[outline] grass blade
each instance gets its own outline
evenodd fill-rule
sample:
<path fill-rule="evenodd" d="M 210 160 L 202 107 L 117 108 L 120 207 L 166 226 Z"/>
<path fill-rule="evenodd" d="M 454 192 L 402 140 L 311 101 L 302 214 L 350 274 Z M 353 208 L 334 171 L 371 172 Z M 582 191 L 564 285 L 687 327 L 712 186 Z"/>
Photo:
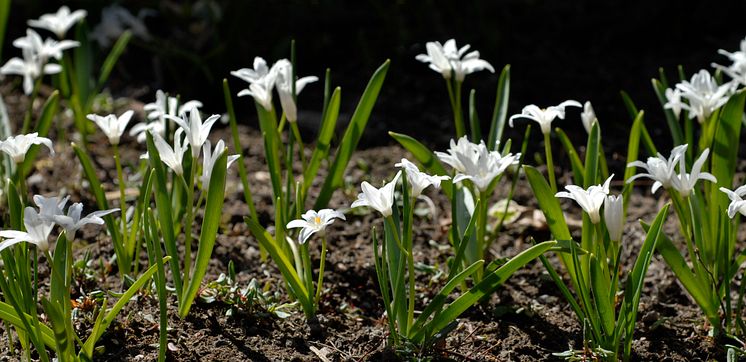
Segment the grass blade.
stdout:
<path fill-rule="evenodd" d="M 97 91 L 101 89 L 108 79 L 114 67 L 127 46 L 132 36 L 132 32 L 130 30 L 126 30 L 121 34 L 105 59 L 101 67 L 96 89 Z"/>
<path fill-rule="evenodd" d="M 222 154 L 218 158 L 214 164 L 209 184 L 209 189 L 206 197 L 205 214 L 200 231 L 200 235 L 196 259 L 194 265 L 194 269 L 187 288 L 179 306 L 179 314 L 182 319 L 185 318 L 197 293 L 207 269 L 217 235 L 223 208 L 227 169 L 227 158 L 228 154 L 227 150 L 223 150 Z M 191 273 L 188 269 L 184 273 Z"/>
<path fill-rule="evenodd" d="M 59 101 L 59 91 L 55 90 L 45 103 L 42 109 L 35 132 L 38 132 L 39 137 L 46 137 L 51 127 L 54 118 L 58 111 Z M 21 167 L 23 179 L 30 172 L 37 155 L 41 146 L 39 145 L 33 145 L 29 148 Z"/>
<path fill-rule="evenodd" d="M 331 198 L 333 191 L 342 186 L 343 182 L 344 172 L 361 137 L 369 119 L 377 98 L 386 76 L 391 60 L 387 60 L 375 71 L 361 97 L 356 109 L 353 114 L 335 155 L 335 158 L 330 168 L 314 207 L 316 210 L 324 208 L 328 203 Z"/>
<path fill-rule="evenodd" d="M 320 166 L 322 160 L 327 158 L 330 150 L 330 145 L 336 126 L 340 108 L 341 100 L 341 88 L 337 87 L 332 94 L 325 109 L 315 148 L 307 167 L 303 174 L 302 197 L 305 201 L 305 195 L 312 184 Z"/>
<path fill-rule="evenodd" d="M 183 288 L 182 281 L 182 273 L 179 261 L 179 255 L 174 230 L 171 201 L 167 186 L 168 181 L 166 172 L 153 141 L 152 135 L 148 133 L 146 138 L 150 164 L 155 173 L 154 183 L 155 187 L 154 191 L 159 224 L 165 248 L 170 259 L 170 265 L 178 302 L 181 304 L 182 292 Z"/>
<path fill-rule="evenodd" d="M 491 150 L 495 150 L 498 142 L 502 139 L 504 129 L 507 116 L 509 95 L 510 91 L 510 66 L 509 64 L 504 67 L 499 76 L 496 94 L 495 104 L 493 112 L 487 147 Z"/>
<path fill-rule="evenodd" d="M 517 255 L 511 259 L 495 271 L 485 276 L 483 280 L 467 292 L 463 294 L 440 313 L 435 316 L 432 321 L 425 325 L 426 332 L 426 339 L 435 334 L 454 320 L 462 313 L 486 295 L 493 293 L 496 289 L 516 271 L 535 259 L 557 243 L 554 241 L 547 241 L 533 246 Z"/>

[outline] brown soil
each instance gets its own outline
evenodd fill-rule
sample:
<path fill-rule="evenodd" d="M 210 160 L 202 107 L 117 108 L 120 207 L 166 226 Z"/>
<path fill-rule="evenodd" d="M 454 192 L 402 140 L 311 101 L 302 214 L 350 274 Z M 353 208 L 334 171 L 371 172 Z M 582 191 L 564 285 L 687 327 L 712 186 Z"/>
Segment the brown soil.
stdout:
<path fill-rule="evenodd" d="M 181 320 L 176 317 L 174 297 L 170 298 L 169 359 L 177 361 L 313 361 L 425 359 L 467 361 L 519 361 L 560 360 L 551 353 L 582 348 L 581 328 L 575 316 L 540 263 L 536 262 L 518 272 L 485 303 L 471 309 L 461 316 L 459 326 L 439 345 L 426 351 L 405 351 L 398 353 L 385 348 L 388 331 L 375 278 L 370 237 L 372 226 L 382 223 L 376 214 L 351 214 L 345 223 L 337 222 L 329 232 L 329 249 L 324 294 L 319 315 L 321 333 L 312 333 L 301 312 L 295 309 L 290 317 L 283 319 L 261 312 L 238 312 L 229 317 L 225 315 L 229 307 L 225 304 L 196 302 L 187 318 Z M 660 257 L 656 256 L 650 267 L 641 303 L 634 345 L 634 361 L 688 361 L 725 360 L 723 349 L 708 337 L 702 316 Z M 262 262 L 254 237 L 250 236 L 242 220 L 248 213 L 238 181 L 237 169 L 234 165 L 230 173 L 222 227 L 205 281 L 213 280 L 227 271 L 229 260 L 234 262 L 242 285 L 254 278 L 285 297 L 279 272 L 271 261 Z M 152 291 L 144 291 L 122 311 L 99 344 L 103 347 L 98 359 L 106 361 L 136 361 L 157 359 L 158 303 Z M 93 199 L 81 182 L 81 170 L 67 142 L 58 141 L 56 156 L 40 158 L 29 182 L 33 193 L 57 193 L 62 190 L 91 210 Z M 387 146 L 357 152 L 347 173 L 347 187 L 336 192 L 331 207 L 346 207 L 355 198 L 361 180 L 377 183 L 392 176 L 394 162 L 407 155 L 399 146 Z M 438 211 L 435 219 L 421 218 L 416 221 L 415 260 L 443 271 L 450 249 L 434 247 L 447 244 L 446 232 L 450 215 L 447 200 L 437 192 L 429 191 Z M 514 199 L 527 208 L 520 220 L 506 226 L 492 249 L 493 256 L 511 256 L 528 247 L 531 235 L 538 240 L 549 238 L 548 231 L 532 217 L 536 204 L 526 181 L 521 180 Z M 270 189 L 263 163 L 261 138 L 255 130 L 241 127 L 242 142 L 249 156 L 246 164 L 260 217 L 265 223 L 273 215 Z M 119 289 L 120 280 L 108 263 L 113 253 L 108 239 L 100 229 L 89 228 L 82 235 L 89 244 L 81 246 L 77 257 L 89 250 L 93 256 L 92 268 L 99 277 L 78 287 L 86 291 Z M 662 204 L 646 190 L 634 194 L 630 204 L 628 229 L 625 235 L 626 255 L 634 255 L 644 236 L 636 219 L 651 220 Z M 114 167 L 104 138 L 95 133 L 90 146 L 103 180 L 115 180 Z M 435 294 L 444 281 L 431 273 L 419 272 L 418 300 Z M 133 142 L 122 147 L 130 171 L 134 170 L 142 146 Z M 230 133 L 225 129 L 215 129 L 211 138 L 230 140 Z M 7 343 L 0 343 L 2 360 L 12 360 Z M 567 202 L 568 214 L 577 217 L 580 211 Z M 669 234 L 677 234 L 674 221 L 666 225 Z M 9 99 L 17 110 L 24 101 Z M 140 266 L 144 268 L 147 258 L 143 253 Z M 497 194 L 504 198 L 506 184 Z M 114 182 L 107 182 L 107 187 L 115 190 Z M 59 134 L 53 129 L 52 140 Z"/>

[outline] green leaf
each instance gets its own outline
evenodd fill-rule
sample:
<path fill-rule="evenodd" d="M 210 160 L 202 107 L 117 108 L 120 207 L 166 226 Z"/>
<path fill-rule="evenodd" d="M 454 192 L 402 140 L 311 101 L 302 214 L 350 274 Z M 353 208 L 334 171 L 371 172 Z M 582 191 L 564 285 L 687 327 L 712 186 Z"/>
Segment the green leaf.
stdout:
<path fill-rule="evenodd" d="M 100 90 L 109 78 L 111 72 L 122 54 L 126 48 L 132 36 L 132 32 L 129 30 L 125 30 L 119 37 L 107 56 L 101 68 L 96 90 Z"/>
<path fill-rule="evenodd" d="M 98 319 L 92 330 L 91 334 L 85 342 L 79 354 L 92 358 L 92 354 L 96 343 L 98 341 L 109 326 L 115 319 L 117 315 L 134 296 L 136 292 L 144 286 L 157 271 L 157 265 L 153 265 L 142 274 L 121 296 L 112 308 L 107 311 L 99 312 L 105 317 Z M 165 264 L 171 257 L 167 256 L 162 259 Z"/>
<path fill-rule="evenodd" d="M 628 142 L 626 162 L 630 163 L 639 159 L 639 148 L 641 132 L 641 128 L 643 124 L 644 115 L 644 111 L 640 111 L 636 116 L 631 129 Z M 636 174 L 636 167 L 626 167 L 626 164 L 623 178 L 624 184 L 627 185 L 627 180 Z M 625 207 L 630 198 L 631 187 L 625 187 L 623 194 L 623 199 Z"/>
<path fill-rule="evenodd" d="M 170 260 L 171 273 L 176 291 L 177 300 L 181 303 L 183 287 L 182 282 L 182 274 L 179 259 L 179 254 L 174 233 L 174 228 L 172 216 L 173 212 L 169 193 L 167 187 L 168 181 L 166 171 L 158 152 L 153 142 L 152 134 L 148 133 L 146 140 L 150 165 L 155 173 L 155 190 L 156 208 L 158 216 L 159 226 L 163 239 L 164 245 Z"/>
<path fill-rule="evenodd" d="M 335 157 L 315 204 L 314 209 L 321 209 L 325 207 L 331 198 L 333 191 L 342 186 L 343 182 L 344 172 L 361 137 L 369 119 L 388 70 L 390 64 L 390 60 L 386 60 L 376 71 L 371 78 L 352 116 L 349 124 L 345 132 L 340 145 L 337 150 Z"/>
<path fill-rule="evenodd" d="M 581 161 L 575 148 L 563 130 L 559 128 L 555 128 L 556 133 L 559 138 L 561 143 L 567 152 L 571 162 L 571 166 L 573 173 L 574 182 L 576 185 L 580 185 L 584 184 L 583 180 L 584 180 L 585 169 Z"/>
<path fill-rule="evenodd" d="M 53 120 L 58 111 L 59 99 L 59 91 L 55 90 L 47 100 L 42 108 L 41 114 L 39 118 L 35 132 L 38 132 L 38 136 L 45 137 L 48 135 Z M 22 174 L 24 177 L 30 172 L 37 155 L 41 146 L 39 145 L 32 145 L 29 149 L 21 166 Z"/>
<path fill-rule="evenodd" d="M 60 361 L 72 361 L 74 354 L 74 341 L 68 334 L 68 330 L 66 326 L 68 324 L 68 320 L 61 306 L 56 302 L 49 301 L 47 298 L 41 298 L 41 301 L 44 311 L 48 318 L 53 331 L 56 345 L 56 349 L 55 350 Z"/>
<path fill-rule="evenodd" d="M 252 218 L 257 218 L 256 206 L 253 199 L 246 168 L 244 161 L 244 154 L 239 137 L 236 117 L 232 99 L 232 93 L 229 87 L 227 79 L 223 79 L 223 93 L 227 111 L 229 116 L 229 121 L 233 142 L 234 150 L 239 156 L 237 162 L 239 170 L 239 175 L 242 185 L 246 204 L 248 205 L 250 214 Z"/>
<path fill-rule="evenodd" d="M 4 44 L 5 36 L 7 27 L 7 23 L 10 12 L 10 8 L 11 2 L 10 0 L 0 0 L 0 52 Z"/>
<path fill-rule="evenodd" d="M 261 105 L 255 101 L 255 104 L 259 120 L 260 129 L 263 136 L 266 161 L 269 169 L 274 199 L 282 195 L 282 178 L 281 176 L 282 172 L 280 160 L 280 155 L 282 143 L 276 127 L 278 127 L 274 110 L 268 111 Z"/>
<path fill-rule="evenodd" d="M 523 168 L 530 185 L 547 222 L 547 224 L 554 238 L 561 240 L 573 240 L 565 220 L 559 201 L 550 190 L 550 187 L 540 172 L 533 167 L 525 164 Z"/>
<path fill-rule="evenodd" d="M 684 137 L 679 121 L 674 114 L 672 110 L 663 108 L 668 99 L 665 96 L 665 92 L 666 88 L 661 82 L 656 79 L 652 79 L 652 84 L 657 97 L 660 103 L 666 118 L 667 123 L 669 127 L 673 141 L 675 146 L 680 145 L 685 143 Z"/>
<path fill-rule="evenodd" d="M 182 319 L 186 317 L 195 298 L 206 272 L 211 257 L 219 226 L 224 202 L 227 167 L 227 159 L 228 153 L 226 149 L 222 153 L 218 158 L 215 163 L 211 174 L 204 213 L 204 217 L 200 231 L 200 235 L 196 259 L 194 265 L 193 275 L 190 279 L 188 288 L 184 292 L 184 296 L 179 307 L 179 314 Z M 191 272 L 186 269 L 185 272 Z"/>
<path fill-rule="evenodd" d="M 588 140 L 586 151 L 584 169 L 585 167 L 584 182 L 583 184 L 586 189 L 591 186 L 597 184 L 600 148 L 600 127 L 598 122 L 594 122 L 591 129 Z"/>
<path fill-rule="evenodd" d="M 656 248 L 681 283 L 703 311 L 710 322 L 714 325 L 719 325 L 720 321 L 719 314 L 719 305 L 717 301 L 712 299 L 716 296 L 708 294 L 710 288 L 706 279 L 709 277 L 698 274 L 694 274 L 679 250 L 665 234 L 661 232 Z M 647 233 L 650 228 L 650 225 L 640 222 Z"/>
<path fill-rule="evenodd" d="M 313 301 L 297 273 L 292 263 L 284 251 L 277 245 L 277 241 L 256 221 L 247 217 L 244 220 L 253 236 L 268 252 L 280 271 L 285 281 L 293 294 L 298 300 L 305 311 L 314 310 Z"/>
<path fill-rule="evenodd" d="M 658 213 L 651 227 L 648 229 L 646 237 L 639 252 L 633 268 L 627 279 L 627 284 L 625 288 L 624 300 L 620 312 L 620 320 L 624 321 L 626 325 L 623 326 L 625 335 L 625 345 L 624 352 L 627 357 L 631 349 L 632 339 L 639 306 L 639 302 L 643 287 L 643 282 L 653 255 L 654 251 L 662 233 L 663 225 L 668 215 L 668 211 L 670 204 L 666 204 Z"/>
<path fill-rule="evenodd" d="M 497 146 L 497 142 L 501 140 L 503 133 L 507 116 L 509 95 L 510 91 L 510 65 L 508 64 L 503 69 L 500 74 L 497 86 L 496 96 L 488 142 L 488 148 L 491 150 L 495 150 Z"/>
<path fill-rule="evenodd" d="M 420 339 L 424 336 L 425 330 L 421 328 L 431 315 L 437 311 L 439 312 L 449 296 L 457 286 L 461 285 L 467 278 L 483 267 L 484 260 L 478 260 L 458 273 L 449 278 L 447 283 L 440 291 L 430 302 L 416 320 L 410 330 L 410 338 L 416 339 Z"/>
<path fill-rule="evenodd" d="M 398 142 L 417 159 L 422 166 L 424 171 L 434 175 L 448 175 L 448 173 L 443 166 L 439 159 L 424 145 L 410 136 L 389 131 L 389 135 Z M 442 189 L 449 199 L 452 197 L 453 190 L 451 180 L 442 181 Z"/>
<path fill-rule="evenodd" d="M 712 165 L 710 173 L 717 178 L 717 185 L 713 184 L 713 189 L 720 187 L 725 187 L 729 189 L 733 188 L 733 180 L 737 164 L 740 141 L 741 125 L 741 121 L 744 110 L 744 105 L 746 98 L 746 90 L 742 90 L 732 96 L 723 108 L 718 121 L 712 148 L 711 163 Z M 720 192 L 714 193 L 720 195 L 723 202 L 727 205 L 728 200 L 725 194 Z M 725 209 L 724 206 L 718 209 Z"/>
<path fill-rule="evenodd" d="M 475 104 L 476 90 L 472 89 L 469 96 L 469 114 L 470 126 L 472 134 L 472 140 L 475 142 L 482 139 L 480 123 L 478 115 Z"/>
<path fill-rule="evenodd" d="M 590 255 L 590 282 L 592 287 L 593 299 L 595 303 L 605 335 L 611 335 L 614 329 L 615 315 L 615 310 L 609 297 L 609 292 L 611 288 L 610 282 L 603 270 L 601 263 L 606 263 L 606 260 L 600 260 L 594 255 Z"/>
<path fill-rule="evenodd" d="M 622 90 L 620 93 L 623 102 L 628 113 L 629 117 L 633 119 L 638 115 L 639 111 L 637 107 L 627 92 Z"/>
<path fill-rule="evenodd" d="M 0 319 L 11 324 L 15 327 L 27 332 L 29 332 L 27 328 L 28 324 L 32 318 L 32 317 L 24 313 L 25 323 L 11 304 L 0 302 Z M 54 349 L 56 348 L 55 335 L 51 328 L 50 328 L 44 324 L 39 324 L 39 326 L 41 333 L 42 342 L 50 348 Z"/>
<path fill-rule="evenodd" d="M 96 204 L 99 210 L 108 210 L 109 206 L 104 193 L 101 183 L 91 160 L 86 151 L 77 144 L 73 143 L 71 145 L 80 162 L 87 180 L 89 181 L 90 190 L 93 194 L 96 201 Z M 112 215 L 109 214 L 102 217 L 104 220 L 115 250 L 115 254 L 124 258 L 125 254 L 122 243 L 123 236 L 120 231 L 120 226 Z"/>
<path fill-rule="evenodd" d="M 307 167 L 303 174 L 303 193 L 304 197 L 312 184 L 316 176 L 322 160 L 326 159 L 329 153 L 332 139 L 336 126 L 340 108 L 341 100 L 341 88 L 337 86 L 334 90 L 325 109 L 324 115 L 319 132 L 314 151 Z"/>
<path fill-rule="evenodd" d="M 74 55 L 75 79 L 70 81 L 76 82 L 77 86 L 72 88 L 77 92 L 76 96 L 82 105 L 88 104 L 91 93 L 91 85 L 93 70 L 93 64 L 91 44 L 89 38 L 89 29 L 85 20 L 82 20 L 76 28 L 76 38 L 80 45 L 73 50 Z"/>
<path fill-rule="evenodd" d="M 502 266 L 495 271 L 486 275 L 482 281 L 460 296 L 452 303 L 440 313 L 437 314 L 424 328 L 428 338 L 437 333 L 453 321 L 466 310 L 486 295 L 491 294 L 517 270 L 535 259 L 557 243 L 553 241 L 548 241 L 535 245 L 512 258 Z"/>

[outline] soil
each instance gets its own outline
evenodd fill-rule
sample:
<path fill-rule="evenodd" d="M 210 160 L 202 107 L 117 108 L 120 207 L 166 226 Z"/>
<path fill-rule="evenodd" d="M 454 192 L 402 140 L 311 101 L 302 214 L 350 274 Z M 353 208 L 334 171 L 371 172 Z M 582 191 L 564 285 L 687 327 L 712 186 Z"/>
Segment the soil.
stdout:
<path fill-rule="evenodd" d="M 319 313 L 320 331 L 312 331 L 299 309 L 293 309 L 286 319 L 260 309 L 236 311 L 227 317 L 230 306 L 222 302 L 206 303 L 198 300 L 185 320 L 178 319 L 173 296 L 169 299 L 169 361 L 324 361 L 365 360 L 522 361 L 561 360 L 552 354 L 582 347 L 582 329 L 568 305 L 540 263 L 535 262 L 515 273 L 489 300 L 465 312 L 444 342 L 427 350 L 392 351 L 386 347 L 388 329 L 375 277 L 370 237 L 372 227 L 382 223 L 377 214 L 349 213 L 347 222 L 336 222 L 328 232 L 329 248 L 324 292 Z M 633 361 L 694 361 L 725 360 L 720 344 L 707 337 L 707 328 L 701 314 L 659 256 L 654 257 L 646 279 L 635 336 Z M 253 278 L 287 302 L 280 275 L 272 260 L 261 260 L 256 240 L 248 232 L 242 218 L 248 213 L 234 165 L 229 175 L 222 225 L 205 281 L 213 281 L 234 262 L 238 284 L 244 286 Z M 152 291 L 146 289 L 127 305 L 100 341 L 99 361 L 147 361 L 157 359 L 158 303 Z M 430 267 L 418 272 L 418 301 L 432 297 L 445 281 L 431 270 L 444 270 L 449 253 L 446 231 L 451 218 L 447 199 L 435 190 L 426 192 L 435 205 L 435 214 L 416 219 L 415 261 Z M 52 194 L 63 192 L 92 211 L 94 200 L 82 181 L 81 168 L 67 142 L 59 141 L 54 156 L 40 158 L 29 180 L 31 193 Z M 377 184 L 392 177 L 394 163 L 409 155 L 398 146 L 384 146 L 357 151 L 348 169 L 345 187 L 337 191 L 329 206 L 344 209 L 354 200 L 362 179 Z M 513 199 L 526 208 L 519 219 L 505 227 L 491 249 L 492 257 L 515 255 L 529 246 L 531 236 L 539 241 L 550 237 L 543 220 L 535 217 L 537 205 L 525 179 L 520 181 Z M 121 281 L 110 263 L 113 253 L 110 241 L 101 228 L 87 227 L 82 233 L 83 244 L 76 250 L 76 260 L 90 252 L 94 277 L 76 286 L 77 297 L 95 290 L 118 291 Z M 239 128 L 254 199 L 263 222 L 268 222 L 273 214 L 261 138 L 257 131 L 243 126 Z M 637 188 L 629 205 L 629 222 L 624 236 L 625 256 L 635 255 L 644 235 L 636 219 L 651 220 L 665 201 L 663 197 L 650 195 L 649 188 Z M 98 131 L 91 136 L 90 151 L 109 191 L 116 191 L 114 167 L 106 141 Z M 133 175 L 143 146 L 126 137 L 122 148 L 126 170 Z M 13 118 L 26 106 L 24 97 L 6 97 Z M 214 129 L 210 139 L 230 140 L 230 131 L 226 127 Z M 6 343 L 0 343 L 1 360 L 15 360 Z M 679 234 L 673 216 L 665 226 L 669 235 Z M 564 202 L 569 217 L 580 217 L 579 208 Z M 69 126 L 52 129 L 51 139 L 57 139 Z M 505 197 L 508 184 L 501 185 L 496 198 Z M 142 253 L 140 268 L 146 267 L 147 257 Z M 625 268 L 631 269 L 632 259 L 627 256 Z M 557 183 L 564 186 L 567 176 Z M 317 261 L 318 249 L 312 257 Z"/>

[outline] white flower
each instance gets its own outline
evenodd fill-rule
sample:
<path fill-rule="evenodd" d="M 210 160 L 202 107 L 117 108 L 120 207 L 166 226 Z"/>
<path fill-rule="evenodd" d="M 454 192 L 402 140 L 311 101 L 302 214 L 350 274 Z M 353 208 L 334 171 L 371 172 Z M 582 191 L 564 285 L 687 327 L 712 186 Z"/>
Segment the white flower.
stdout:
<path fill-rule="evenodd" d="M 166 128 L 167 115 L 175 117 L 186 112 L 194 108 L 198 108 L 202 107 L 202 103 L 196 100 L 188 101 L 180 105 L 177 97 L 171 97 L 166 95 L 161 89 L 156 92 L 156 98 L 155 102 L 149 103 L 144 105 L 143 110 L 147 112 L 148 121 L 136 124 L 130 129 L 129 136 L 136 136 L 139 143 L 145 142 L 146 138 L 146 132 L 150 131 L 151 133 L 163 136 Z"/>
<path fill-rule="evenodd" d="M 591 104 L 588 100 L 584 103 L 583 110 L 581 113 L 581 120 L 586 131 L 590 134 L 592 128 L 593 122 L 597 122 L 598 120 Z"/>
<path fill-rule="evenodd" d="M 243 80 L 250 84 L 253 83 L 262 81 L 270 75 L 270 69 L 267 65 L 266 61 L 260 57 L 255 57 L 253 63 L 254 69 L 247 68 L 243 68 L 235 71 L 231 71 L 230 74 Z"/>
<path fill-rule="evenodd" d="M 694 163 L 690 174 L 686 174 L 685 157 L 679 157 L 679 174 L 671 179 L 672 183 L 672 187 L 681 193 L 685 197 L 690 195 L 696 184 L 699 179 L 706 180 L 712 182 L 717 182 L 716 178 L 711 174 L 706 172 L 700 172 L 702 167 L 704 164 L 709 153 L 709 148 L 704 150 L 698 159 Z"/>
<path fill-rule="evenodd" d="M 741 68 L 746 65 L 746 38 L 741 40 L 739 50 L 732 53 L 722 49 L 718 49 L 718 53 L 727 56 L 732 62 L 731 68 Z"/>
<path fill-rule="evenodd" d="M 21 49 L 28 49 L 34 54 L 39 57 L 39 63 L 45 64 L 51 57 L 59 61 L 62 57 L 62 52 L 65 50 L 80 46 L 80 43 L 76 41 L 66 40 L 59 41 L 49 38 L 43 41 L 40 35 L 31 29 L 27 29 L 27 35 L 13 41 L 14 46 Z"/>
<path fill-rule="evenodd" d="M 609 195 L 605 198 L 604 205 L 604 219 L 611 241 L 621 241 L 624 225 L 623 202 L 623 195 Z"/>
<path fill-rule="evenodd" d="M 101 47 L 108 47 L 111 43 L 119 38 L 125 30 L 130 30 L 132 34 L 144 40 L 150 40 L 150 35 L 143 20 L 146 16 L 151 15 L 154 11 L 145 9 L 140 10 L 136 17 L 130 11 L 123 7 L 115 4 L 102 9 L 101 14 L 101 23 L 96 26 L 91 33 L 91 37 L 97 41 Z"/>
<path fill-rule="evenodd" d="M 712 63 L 713 67 L 722 71 L 735 81 L 743 85 L 746 85 L 746 39 L 742 39 L 740 45 L 740 49 L 732 53 L 722 49 L 718 49 L 718 53 L 726 56 L 731 60 L 732 64 L 726 67 L 718 64 Z"/>
<path fill-rule="evenodd" d="M 130 121 L 134 113 L 132 110 L 128 110 L 118 117 L 116 115 L 112 114 L 105 116 L 101 116 L 94 114 L 87 115 L 88 119 L 96 123 L 108 138 L 110 143 L 113 145 L 118 145 L 122 134 Z"/>
<path fill-rule="evenodd" d="M 282 59 L 276 63 L 272 68 L 276 67 L 277 71 L 276 87 L 279 95 L 282 108 L 289 122 L 295 122 L 297 119 L 297 106 L 294 98 L 302 91 L 307 84 L 318 81 L 318 77 L 314 76 L 309 76 L 298 79 L 295 82 L 295 97 L 293 94 L 293 80 L 292 78 L 293 68 L 292 64 L 286 59 Z"/>
<path fill-rule="evenodd" d="M 362 206 L 368 206 L 380 212 L 385 217 L 391 216 L 393 212 L 392 208 L 394 201 L 394 194 L 396 183 L 401 175 L 401 171 L 399 171 L 392 180 L 379 189 L 376 188 L 364 180 L 361 185 L 362 191 L 358 196 L 358 199 L 352 203 L 351 208 L 354 208 Z"/>
<path fill-rule="evenodd" d="M 258 103 L 268 111 L 272 109 L 272 94 L 276 81 L 278 71 L 276 64 L 269 69 L 265 60 L 260 57 L 255 57 L 253 65 L 255 69 L 244 68 L 231 72 L 231 75 L 235 76 L 249 83 L 248 89 L 241 90 L 237 96 L 244 96 L 248 95 L 253 97 L 257 103 Z"/>
<path fill-rule="evenodd" d="M 675 175 L 675 167 L 680 158 L 683 158 L 688 145 L 684 144 L 676 147 L 672 150 L 668 160 L 658 152 L 657 157 L 649 157 L 645 163 L 639 160 L 629 163 L 626 167 L 639 167 L 644 169 L 648 172 L 638 174 L 631 177 L 627 180 L 627 184 L 635 180 L 642 177 L 646 177 L 655 181 L 650 192 L 655 193 L 661 187 L 668 190 L 672 185 L 672 180 Z"/>
<path fill-rule="evenodd" d="M 120 210 L 118 208 L 100 211 L 91 212 L 86 216 L 81 218 L 83 206 L 81 203 L 75 203 L 69 207 L 66 216 L 65 214 L 55 215 L 53 218 L 54 222 L 63 227 L 65 230 L 66 235 L 69 240 L 74 240 L 77 230 L 88 224 L 102 225 L 106 222 L 101 217 Z"/>
<path fill-rule="evenodd" d="M 494 179 L 505 171 L 509 166 L 517 164 L 520 157 L 520 153 L 516 154 L 509 153 L 503 157 L 499 151 L 489 151 L 482 140 L 479 144 L 475 144 L 468 141 L 467 136 L 462 136 L 457 143 L 451 140 L 448 153 L 438 152 L 434 154 L 442 161 L 448 164 L 455 169 L 457 173 L 453 180 L 454 184 L 464 180 L 471 180 L 480 191 L 486 191 Z"/>
<path fill-rule="evenodd" d="M 405 170 L 407 178 L 411 191 L 412 197 L 416 198 L 421 195 L 422 191 L 426 188 L 431 185 L 436 188 L 440 188 L 440 182 L 451 178 L 447 176 L 433 176 L 419 170 L 419 169 L 416 165 L 405 158 L 402 158 L 400 162 L 394 165 Z"/>
<path fill-rule="evenodd" d="M 209 188 L 209 184 L 211 176 L 215 163 L 225 150 L 225 145 L 223 140 L 221 139 L 216 144 L 214 152 L 211 148 L 211 143 L 208 139 L 202 147 L 203 149 L 203 173 L 200 179 L 205 190 Z M 230 167 L 232 163 L 236 161 L 239 157 L 238 155 L 229 155 L 227 158 L 227 167 Z"/>
<path fill-rule="evenodd" d="M 0 251 L 21 242 L 26 242 L 34 244 L 40 251 L 45 252 L 49 250 L 49 245 L 48 238 L 55 224 L 43 219 L 34 208 L 29 206 L 24 209 L 24 224 L 26 231 L 8 230 L 0 231 L 0 238 L 7 239 L 0 243 Z"/>
<path fill-rule="evenodd" d="M 182 128 L 178 128 L 174 135 L 174 145 L 173 149 L 159 134 L 153 134 L 154 144 L 162 161 L 178 175 L 183 175 L 183 166 L 182 168 L 183 157 L 186 150 L 186 145 L 187 141 L 181 137 L 184 131 Z"/>
<path fill-rule="evenodd" d="M 689 104 L 685 107 L 689 112 L 689 118 L 697 117 L 698 122 L 702 123 L 709 118 L 711 114 L 727 102 L 732 88 L 731 84 L 718 85 L 715 79 L 711 76 L 709 72 L 704 69 L 693 75 L 690 81 L 684 81 L 675 86 L 682 92 L 682 96 L 688 100 Z"/>
<path fill-rule="evenodd" d="M 522 110 L 521 114 L 512 115 L 509 119 L 509 123 L 512 128 L 513 126 L 513 120 L 517 118 L 525 118 L 533 120 L 539 123 L 541 130 L 543 134 L 549 134 L 551 131 L 551 124 L 555 118 L 564 119 L 565 115 L 565 108 L 569 106 L 582 107 L 582 106 L 579 102 L 572 100 L 567 100 L 556 106 L 552 106 L 542 109 L 537 106 L 532 104 L 524 107 Z"/>
<path fill-rule="evenodd" d="M 673 89 L 666 89 L 665 94 L 667 101 L 664 105 L 664 109 L 671 109 L 677 119 L 680 116 L 682 109 L 688 109 L 688 105 L 682 102 L 681 97 L 682 94 L 680 89 L 675 88 Z"/>
<path fill-rule="evenodd" d="M 58 38 L 62 39 L 71 27 L 86 17 L 87 13 L 85 10 L 78 10 L 71 12 L 69 8 L 63 5 L 56 13 L 45 14 L 36 20 L 28 20 L 28 25 L 37 28 L 48 30 L 56 34 Z"/>
<path fill-rule="evenodd" d="M 4 152 L 12 158 L 14 162 L 18 164 L 23 162 L 26 154 L 31 146 L 37 144 L 41 144 L 45 146 L 49 149 L 51 154 L 54 154 L 53 144 L 50 139 L 43 137 L 38 137 L 38 133 L 34 132 L 29 134 L 24 135 L 10 136 L 0 143 L 0 151 Z"/>
<path fill-rule="evenodd" d="M 200 150 L 205 142 L 213 125 L 220 117 L 220 115 L 212 115 L 203 122 L 199 111 L 196 107 L 189 110 L 189 117 L 185 112 L 179 117 L 175 117 L 168 115 L 167 116 L 179 125 L 184 131 L 187 139 L 191 147 L 193 159 L 196 159 L 199 155 Z"/>
<path fill-rule="evenodd" d="M 49 222 L 53 222 L 55 216 L 60 215 L 65 215 L 63 210 L 69 198 L 69 196 L 62 198 L 56 196 L 54 197 L 45 197 L 41 195 L 34 195 L 33 200 L 39 209 L 39 216 Z"/>
<path fill-rule="evenodd" d="M 569 185 L 565 186 L 566 191 L 556 192 L 555 197 L 569 198 L 575 200 L 578 204 L 589 216 L 592 223 L 597 224 L 600 220 L 600 210 L 604 203 L 609 192 L 609 184 L 614 175 L 612 175 L 601 185 L 595 185 L 591 186 L 586 190 L 581 187 L 574 185 Z"/>
<path fill-rule="evenodd" d="M 6 75 L 10 74 L 23 76 L 23 87 L 25 95 L 29 95 L 32 93 L 34 86 L 34 81 L 43 74 L 56 74 L 62 71 L 62 67 L 58 64 L 49 63 L 45 64 L 40 62 L 40 58 L 37 56 L 29 49 L 24 48 L 22 51 L 24 59 L 22 59 L 15 57 L 7 61 L 0 69 L 0 74 Z"/>
<path fill-rule="evenodd" d="M 343 213 L 330 209 L 322 209 L 317 212 L 313 210 L 309 210 L 302 215 L 302 219 L 298 219 L 290 221 L 285 228 L 302 228 L 299 234 L 299 243 L 304 244 L 312 234 L 317 233 L 322 236 L 325 236 L 326 227 L 330 225 L 334 222 L 334 219 L 346 220 L 346 219 Z"/>
<path fill-rule="evenodd" d="M 719 190 L 727 194 L 731 202 L 728 207 L 727 212 L 728 216 L 732 218 L 737 214 L 735 213 L 740 213 L 746 217 L 746 200 L 741 199 L 746 195 L 746 185 L 739 187 L 733 191 L 730 190 L 724 187 L 719 188 Z"/>
<path fill-rule="evenodd" d="M 427 54 L 416 55 L 416 59 L 424 63 L 429 63 L 429 67 L 433 70 L 440 73 L 446 79 L 450 79 L 453 72 L 458 82 L 462 82 L 466 75 L 482 70 L 486 69 L 493 73 L 495 72 L 494 68 L 487 61 L 480 59 L 480 53 L 477 51 L 466 53 L 470 47 L 468 44 L 461 48 L 457 48 L 456 43 L 454 39 L 450 39 L 443 44 L 439 42 L 427 42 L 426 45 Z"/>

